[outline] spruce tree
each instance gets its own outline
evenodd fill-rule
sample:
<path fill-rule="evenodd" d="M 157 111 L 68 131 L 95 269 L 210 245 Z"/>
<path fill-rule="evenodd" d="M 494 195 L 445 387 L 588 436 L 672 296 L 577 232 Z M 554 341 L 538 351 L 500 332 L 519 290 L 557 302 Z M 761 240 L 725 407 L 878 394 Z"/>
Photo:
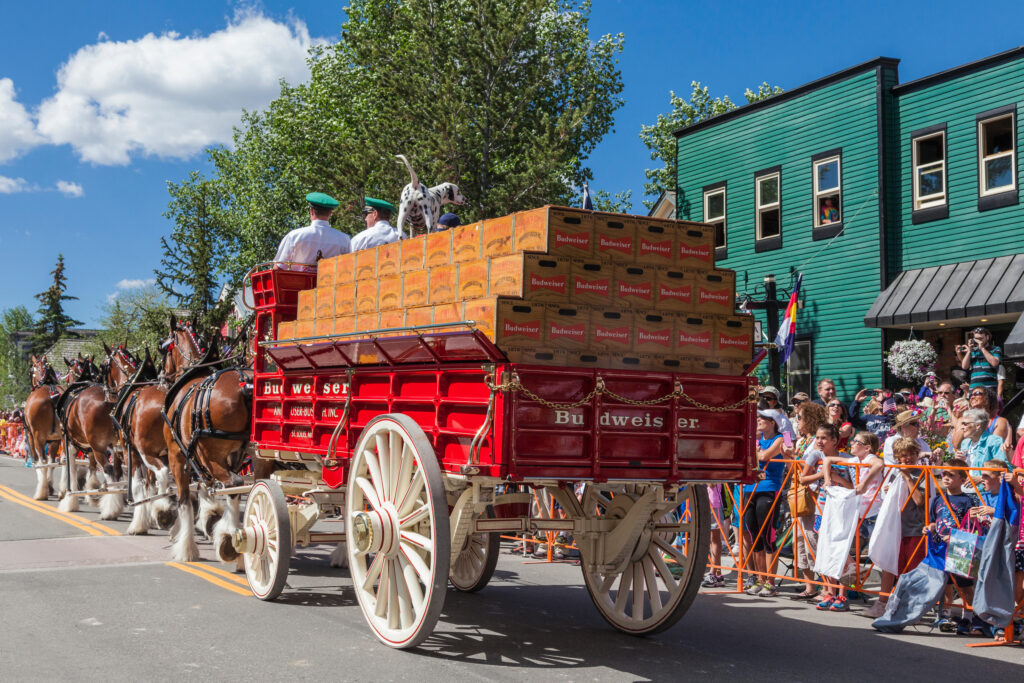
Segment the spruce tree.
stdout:
<path fill-rule="evenodd" d="M 44 352 L 55 343 L 66 336 L 79 336 L 70 332 L 70 328 L 84 324 L 64 313 L 63 302 L 79 299 L 65 293 L 67 286 L 63 254 L 59 254 L 55 269 L 51 271 L 52 283 L 48 289 L 34 296 L 40 301 L 40 305 L 32 339 L 33 352 L 39 354 Z"/>

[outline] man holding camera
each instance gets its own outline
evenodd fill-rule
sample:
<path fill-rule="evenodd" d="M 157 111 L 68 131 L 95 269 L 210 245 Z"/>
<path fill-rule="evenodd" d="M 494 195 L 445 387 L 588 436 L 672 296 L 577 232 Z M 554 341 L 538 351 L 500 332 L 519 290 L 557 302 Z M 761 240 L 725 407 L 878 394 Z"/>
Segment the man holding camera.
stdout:
<path fill-rule="evenodd" d="M 963 370 L 970 372 L 970 390 L 980 387 L 987 387 L 995 391 L 998 383 L 997 375 L 999 366 L 1001 362 L 1001 349 L 997 346 L 991 346 L 992 335 L 985 327 L 979 327 L 972 330 L 969 336 L 968 344 L 958 346 L 956 350 Z"/>

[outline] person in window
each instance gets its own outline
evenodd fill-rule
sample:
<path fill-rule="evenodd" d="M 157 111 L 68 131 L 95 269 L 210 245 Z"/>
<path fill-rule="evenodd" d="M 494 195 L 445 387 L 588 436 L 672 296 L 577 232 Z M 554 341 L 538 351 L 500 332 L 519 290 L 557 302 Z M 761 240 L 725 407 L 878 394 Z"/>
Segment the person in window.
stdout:
<path fill-rule="evenodd" d="M 820 212 L 820 219 L 819 221 L 821 225 L 830 224 L 839 222 L 840 218 L 839 210 L 835 206 L 835 200 L 831 197 L 825 197 L 822 201 Z"/>
<path fill-rule="evenodd" d="M 992 345 L 992 336 L 989 330 L 983 327 L 979 327 L 972 330 L 967 344 L 957 347 L 957 354 L 961 361 L 961 369 L 970 372 L 970 389 L 973 390 L 978 387 L 987 387 L 995 391 L 998 385 L 997 369 L 1001 362 L 1002 355 L 1000 347 Z"/>

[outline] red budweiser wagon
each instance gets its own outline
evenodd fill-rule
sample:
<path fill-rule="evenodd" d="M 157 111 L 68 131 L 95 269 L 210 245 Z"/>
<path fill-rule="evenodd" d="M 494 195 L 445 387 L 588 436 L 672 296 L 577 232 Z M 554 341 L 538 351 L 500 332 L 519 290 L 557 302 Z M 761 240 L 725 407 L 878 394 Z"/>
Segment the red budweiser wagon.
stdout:
<path fill-rule="evenodd" d="M 355 593 L 376 637 L 394 648 L 414 647 L 433 631 L 449 587 L 471 592 L 484 588 L 495 568 L 500 535 L 551 531 L 570 533 L 580 551 L 584 584 L 600 614 L 615 628 L 631 634 L 652 634 L 673 625 L 693 602 L 706 562 L 710 523 L 706 489 L 693 483 L 751 481 L 755 472 L 753 378 L 514 364 L 469 321 L 419 328 L 394 328 L 354 334 L 275 340 L 278 322 L 295 318 L 297 292 L 311 287 L 316 274 L 267 268 L 252 274 L 257 330 L 252 430 L 257 457 L 302 465 L 277 471 L 270 479 L 256 482 L 248 495 L 243 526 L 235 538 L 254 594 L 272 600 L 282 591 L 295 545 L 344 541 Z M 530 515 L 532 492 L 547 493 L 557 504 L 560 514 Z M 341 516 L 344 532 L 312 531 L 319 519 Z"/>

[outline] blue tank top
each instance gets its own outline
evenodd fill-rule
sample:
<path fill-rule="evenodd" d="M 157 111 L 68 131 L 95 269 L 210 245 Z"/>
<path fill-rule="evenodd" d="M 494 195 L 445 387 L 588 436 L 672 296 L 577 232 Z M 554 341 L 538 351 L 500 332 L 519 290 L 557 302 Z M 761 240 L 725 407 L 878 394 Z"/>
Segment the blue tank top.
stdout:
<path fill-rule="evenodd" d="M 744 494 L 767 492 L 776 492 L 780 490 L 785 471 L 785 464 L 782 460 L 783 456 L 781 452 L 768 461 L 759 463 L 759 470 L 764 472 L 765 478 L 755 484 L 744 485 L 743 490 Z M 761 450 L 767 450 L 777 441 L 783 438 L 779 433 L 771 438 L 760 438 L 757 447 Z"/>

